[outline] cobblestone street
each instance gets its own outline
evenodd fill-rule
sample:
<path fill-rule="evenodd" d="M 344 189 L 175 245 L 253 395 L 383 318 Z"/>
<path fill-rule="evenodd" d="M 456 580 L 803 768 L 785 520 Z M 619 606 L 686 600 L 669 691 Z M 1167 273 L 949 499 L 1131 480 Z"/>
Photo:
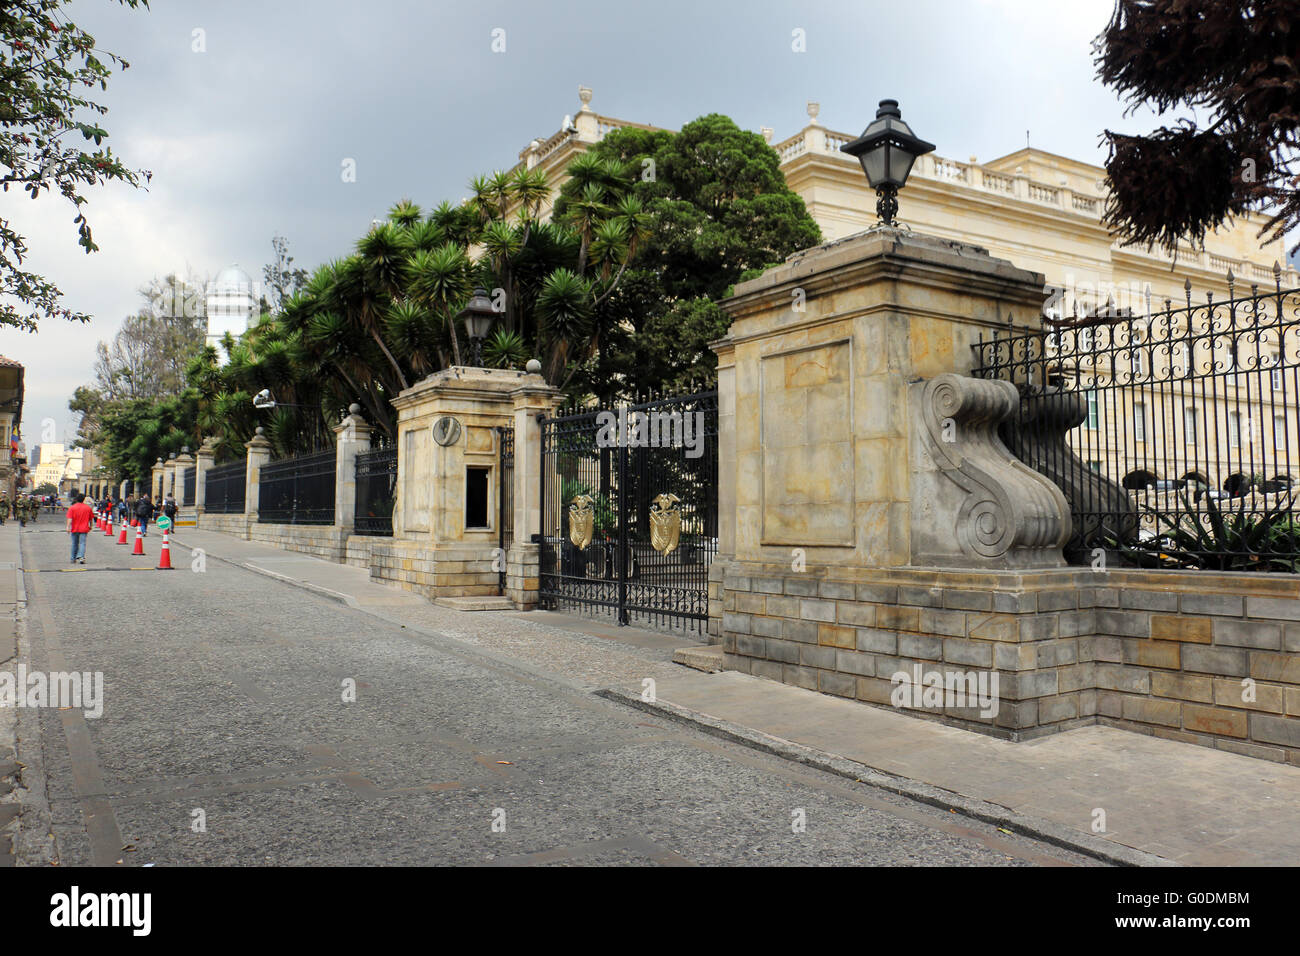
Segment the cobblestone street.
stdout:
<path fill-rule="evenodd" d="M 77 710 L 19 711 L 19 752 L 34 805 L 25 811 L 15 848 L 22 864 L 219 864 L 877 864 L 1087 865 L 1096 862 L 847 780 L 754 751 L 592 695 L 601 673 L 574 673 L 571 656 L 601 640 L 503 614 L 468 615 L 401 602 L 398 609 L 358 609 L 212 558 L 195 574 L 188 550 L 176 548 L 173 573 L 129 569 L 156 565 L 156 540 L 143 559 L 92 534 L 86 568 L 68 571 L 66 536 L 52 526 L 22 532 L 21 558 L 27 592 L 26 637 L 18 651 L 31 669 L 104 672 L 104 716 L 87 719 Z M 674 668 L 662 647 L 607 643 L 599 655 L 625 680 Z M 553 669 L 534 655 L 512 659 L 509 645 L 528 646 L 554 647 Z M 449 615 L 469 622 L 453 637 L 427 625 Z M 355 681 L 355 703 L 342 699 Z"/>

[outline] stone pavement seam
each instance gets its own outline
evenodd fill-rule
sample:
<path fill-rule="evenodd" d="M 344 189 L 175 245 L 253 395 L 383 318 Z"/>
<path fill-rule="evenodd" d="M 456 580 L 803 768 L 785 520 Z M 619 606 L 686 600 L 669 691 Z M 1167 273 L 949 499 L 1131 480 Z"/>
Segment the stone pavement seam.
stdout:
<path fill-rule="evenodd" d="M 1180 865 L 1174 861 L 1106 840 L 1045 820 L 1023 814 L 1009 808 L 873 768 L 867 765 L 691 710 L 664 700 L 647 701 L 638 695 L 615 688 L 606 688 L 594 692 L 597 696 L 692 726 L 710 735 L 841 776 L 936 807 L 949 810 L 1013 832 L 1120 866 L 1149 867 L 1170 867 Z"/>

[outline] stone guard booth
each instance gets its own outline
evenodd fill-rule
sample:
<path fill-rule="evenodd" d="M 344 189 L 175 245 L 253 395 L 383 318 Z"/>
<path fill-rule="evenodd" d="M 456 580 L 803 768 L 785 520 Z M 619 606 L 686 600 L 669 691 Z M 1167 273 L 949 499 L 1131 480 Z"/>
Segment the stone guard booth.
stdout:
<path fill-rule="evenodd" d="M 525 608 L 535 605 L 537 586 L 537 547 L 530 534 L 515 542 L 514 528 L 537 528 L 539 503 L 526 489 L 534 487 L 538 468 L 533 448 L 539 443 L 537 416 L 553 409 L 557 394 L 539 375 L 516 371 L 457 366 L 437 372 L 402 392 L 393 402 L 398 411 L 398 481 L 393 516 L 393 538 L 371 542 L 371 578 L 391 582 L 435 599 L 499 596 L 501 571 L 507 572 L 507 587 L 501 606 Z M 503 431 L 513 435 L 517 458 L 509 484 L 501 476 Z"/>

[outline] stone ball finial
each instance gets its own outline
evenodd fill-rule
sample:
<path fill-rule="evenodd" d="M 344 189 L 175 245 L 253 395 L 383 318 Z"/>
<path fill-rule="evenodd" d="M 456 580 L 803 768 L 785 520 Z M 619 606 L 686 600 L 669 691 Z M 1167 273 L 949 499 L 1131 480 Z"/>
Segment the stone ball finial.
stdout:
<path fill-rule="evenodd" d="M 264 428 L 261 426 L 257 426 L 255 429 L 255 436 L 262 436 L 264 433 Z"/>
<path fill-rule="evenodd" d="M 168 459 L 171 460 L 175 460 L 177 457 L 177 453 L 173 452 L 169 454 Z"/>
<path fill-rule="evenodd" d="M 537 374 L 541 372 L 542 367 L 540 362 L 536 359 L 530 359 L 526 364 L 525 368 L 528 373 Z"/>
<path fill-rule="evenodd" d="M 191 451 L 188 445 L 186 445 L 182 447 L 182 454 L 187 454 Z"/>
<path fill-rule="evenodd" d="M 592 89 L 584 86 L 580 86 L 578 91 L 583 110 L 588 109 L 592 98 Z"/>
<path fill-rule="evenodd" d="M 349 415 L 356 416 L 361 412 L 361 407 L 356 403 L 351 403 L 348 408 Z"/>

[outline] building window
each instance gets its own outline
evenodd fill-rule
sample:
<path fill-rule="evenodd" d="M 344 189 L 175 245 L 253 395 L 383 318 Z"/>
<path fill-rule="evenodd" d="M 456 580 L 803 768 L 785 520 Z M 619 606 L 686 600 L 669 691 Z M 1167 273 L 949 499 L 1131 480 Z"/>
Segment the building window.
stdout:
<path fill-rule="evenodd" d="M 466 510 L 465 525 L 467 529 L 475 528 L 480 529 L 489 527 L 488 512 L 489 482 L 489 467 L 467 467 L 466 482 Z"/>
<path fill-rule="evenodd" d="M 1197 425 L 1196 408 L 1193 406 L 1184 407 L 1184 421 L 1185 443 L 1189 445 L 1195 445 L 1197 441 L 1198 430 Z"/>
<path fill-rule="evenodd" d="M 1241 417 L 1239 412 L 1230 412 L 1228 417 L 1229 419 L 1229 445 L 1232 449 L 1240 447 L 1241 433 Z"/>
<path fill-rule="evenodd" d="M 1134 378 L 1138 378 L 1145 375 L 1144 353 L 1139 349 L 1136 348 L 1131 351 L 1131 373 Z"/>
<path fill-rule="evenodd" d="M 1098 399 L 1096 391 L 1089 391 L 1087 394 L 1087 429 L 1096 430 L 1099 426 L 1099 418 Z"/>
<path fill-rule="evenodd" d="M 1286 446 L 1286 416 L 1283 414 L 1274 415 L 1274 444 L 1275 448 L 1280 448 Z"/>
<path fill-rule="evenodd" d="M 1134 440 L 1138 442 L 1143 442 L 1146 440 L 1145 427 L 1145 405 L 1139 402 L 1134 404 Z"/>
<path fill-rule="evenodd" d="M 1272 389 L 1279 392 L 1283 386 L 1283 380 L 1282 369 L 1276 366 L 1271 370 Z"/>

